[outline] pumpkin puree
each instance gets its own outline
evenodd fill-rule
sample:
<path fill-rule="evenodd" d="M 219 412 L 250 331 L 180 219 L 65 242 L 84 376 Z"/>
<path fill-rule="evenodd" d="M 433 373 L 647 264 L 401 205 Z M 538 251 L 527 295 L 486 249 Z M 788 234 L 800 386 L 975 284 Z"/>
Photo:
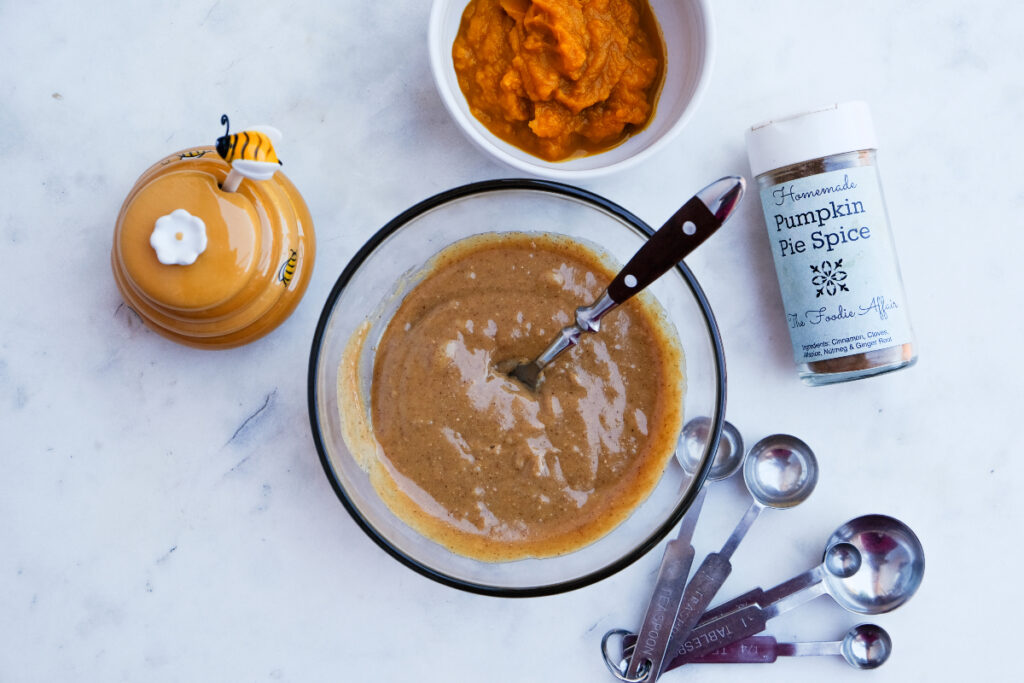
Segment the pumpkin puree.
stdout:
<path fill-rule="evenodd" d="M 664 51 L 657 25 L 647 0 L 471 0 L 465 10 L 452 53 L 459 84 L 474 116 L 499 138 L 545 160 L 554 161 L 606 151 L 643 127 L 651 119 L 663 72 Z"/>

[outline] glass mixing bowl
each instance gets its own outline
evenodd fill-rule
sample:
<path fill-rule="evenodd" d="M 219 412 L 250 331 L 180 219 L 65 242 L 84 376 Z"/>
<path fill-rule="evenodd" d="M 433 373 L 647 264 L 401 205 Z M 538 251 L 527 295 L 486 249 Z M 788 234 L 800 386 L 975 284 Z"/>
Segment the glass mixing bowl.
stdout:
<path fill-rule="evenodd" d="M 687 473 L 673 457 L 654 491 L 613 531 L 585 548 L 560 556 L 502 562 L 485 562 L 455 554 L 406 525 L 381 501 L 369 478 L 350 453 L 343 436 L 337 386 L 339 366 L 349 337 L 367 320 L 372 324 L 357 367 L 364 395 L 368 395 L 376 344 L 417 273 L 433 255 L 451 244 L 475 234 L 490 232 L 553 232 L 593 244 L 618 263 L 626 263 L 653 231 L 647 224 L 619 206 L 593 193 L 551 181 L 511 179 L 473 183 L 436 195 L 404 211 L 370 238 L 341 273 L 326 302 L 313 340 L 309 366 L 308 397 L 312 434 L 326 475 L 344 506 L 363 530 L 390 555 L 425 576 L 463 590 L 496 596 L 531 596 L 558 593 L 588 585 L 621 570 L 650 550 L 679 522 L 707 476 L 720 435 L 725 403 L 725 364 L 719 332 L 706 298 L 692 273 L 681 263 L 649 288 L 678 333 L 685 357 L 684 421 L 700 416 L 711 419 L 700 457 Z"/>

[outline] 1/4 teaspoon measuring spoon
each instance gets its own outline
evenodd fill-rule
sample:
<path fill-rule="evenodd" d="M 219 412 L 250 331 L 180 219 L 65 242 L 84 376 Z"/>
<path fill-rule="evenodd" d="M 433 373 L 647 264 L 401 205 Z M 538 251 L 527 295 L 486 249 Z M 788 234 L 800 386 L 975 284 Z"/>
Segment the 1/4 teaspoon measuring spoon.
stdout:
<path fill-rule="evenodd" d="M 877 668 L 887 661 L 892 651 L 892 640 L 888 633 L 878 625 L 866 623 L 857 625 L 849 630 L 841 641 L 817 642 L 779 643 L 773 636 L 752 636 L 717 649 L 701 657 L 691 660 L 690 664 L 707 663 L 773 663 L 781 656 L 842 656 L 849 665 L 857 669 L 866 670 Z"/>
<path fill-rule="evenodd" d="M 654 282 L 702 243 L 729 218 L 742 197 L 745 187 L 744 178 L 737 176 L 727 176 L 708 185 L 689 200 L 651 236 L 616 276 L 598 299 L 589 306 L 577 308 L 575 312 L 575 324 L 564 328 L 545 350 L 535 360 L 516 365 L 509 373 L 532 390 L 536 390 L 542 377 L 542 371 L 557 355 L 577 344 L 582 332 L 597 332 L 603 316 Z"/>

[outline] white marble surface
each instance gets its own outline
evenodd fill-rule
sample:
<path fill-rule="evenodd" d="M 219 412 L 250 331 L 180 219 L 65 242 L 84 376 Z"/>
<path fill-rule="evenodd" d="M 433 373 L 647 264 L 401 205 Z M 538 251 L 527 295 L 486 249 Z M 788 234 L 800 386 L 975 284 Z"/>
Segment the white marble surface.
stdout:
<path fill-rule="evenodd" d="M 426 59 L 427 0 L 254 3 L 185 0 L 149 3 L 0 2 L 0 269 L 4 273 L 0 314 L 0 681 L 610 681 L 596 654 L 606 629 L 638 624 L 661 550 L 598 585 L 559 597 L 509 601 L 463 594 L 426 580 L 387 557 L 350 520 L 323 476 L 309 433 L 305 395 L 308 349 L 322 302 L 350 255 L 383 223 L 417 200 L 465 182 L 511 175 L 463 140 L 435 94 Z M 824 538 L 839 523 L 864 512 L 889 512 L 912 525 L 928 550 L 928 569 L 920 593 L 900 611 L 876 618 L 895 638 L 894 658 L 876 673 L 855 672 L 836 658 L 674 672 L 663 680 L 1005 681 L 1013 679 L 1019 593 L 1013 575 L 1024 553 L 995 549 L 1022 525 L 1022 465 L 1014 447 L 1022 409 L 1021 224 L 1024 196 L 1018 177 L 1024 102 L 1024 6 L 1012 0 L 982 2 L 715 2 L 719 47 L 711 88 L 692 123 L 670 148 L 637 170 L 586 184 L 657 225 L 703 182 L 728 172 L 748 173 L 741 130 L 755 121 L 842 99 L 870 101 L 882 139 L 880 162 L 922 356 L 914 369 L 852 384 L 811 390 L 796 380 L 759 208 L 749 200 L 738 219 L 690 260 L 719 317 L 729 364 L 729 415 L 750 442 L 774 430 L 797 433 L 817 449 L 823 469 L 819 488 L 805 507 L 765 516 L 738 552 L 723 597 L 778 582 L 818 562 Z M 319 252 L 311 286 L 294 315 L 275 333 L 244 348 L 219 353 L 183 349 L 151 333 L 123 308 L 108 265 L 112 225 L 123 197 L 143 168 L 169 151 L 213 140 L 225 110 L 240 122 L 271 122 L 287 134 L 279 153 L 314 214 Z M 859 620 L 823 598 L 772 623 L 770 631 L 782 638 L 831 639 Z M 696 541 L 700 554 L 717 547 L 746 504 L 736 481 L 712 491 Z"/>

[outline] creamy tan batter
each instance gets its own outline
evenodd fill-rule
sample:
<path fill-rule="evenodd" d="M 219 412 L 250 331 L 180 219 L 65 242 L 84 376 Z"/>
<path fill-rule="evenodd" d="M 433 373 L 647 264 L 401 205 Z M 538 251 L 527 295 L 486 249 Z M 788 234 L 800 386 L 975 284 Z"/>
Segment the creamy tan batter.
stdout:
<path fill-rule="evenodd" d="M 450 247 L 435 258 L 426 277 L 405 297 L 377 347 L 371 391 L 372 434 L 380 448 L 367 465 L 380 468 L 373 480 L 386 503 L 417 530 L 460 554 L 491 561 L 562 554 L 587 545 L 615 528 L 654 488 L 675 446 L 682 420 L 682 356 L 678 343 L 652 297 L 637 298 L 606 316 L 599 333 L 584 335 L 579 345 L 563 354 L 545 370 L 544 380 L 535 394 L 494 367 L 503 360 L 534 358 L 571 319 L 575 308 L 595 300 L 615 274 L 592 250 L 560 236 L 505 233 L 474 238 Z"/>

